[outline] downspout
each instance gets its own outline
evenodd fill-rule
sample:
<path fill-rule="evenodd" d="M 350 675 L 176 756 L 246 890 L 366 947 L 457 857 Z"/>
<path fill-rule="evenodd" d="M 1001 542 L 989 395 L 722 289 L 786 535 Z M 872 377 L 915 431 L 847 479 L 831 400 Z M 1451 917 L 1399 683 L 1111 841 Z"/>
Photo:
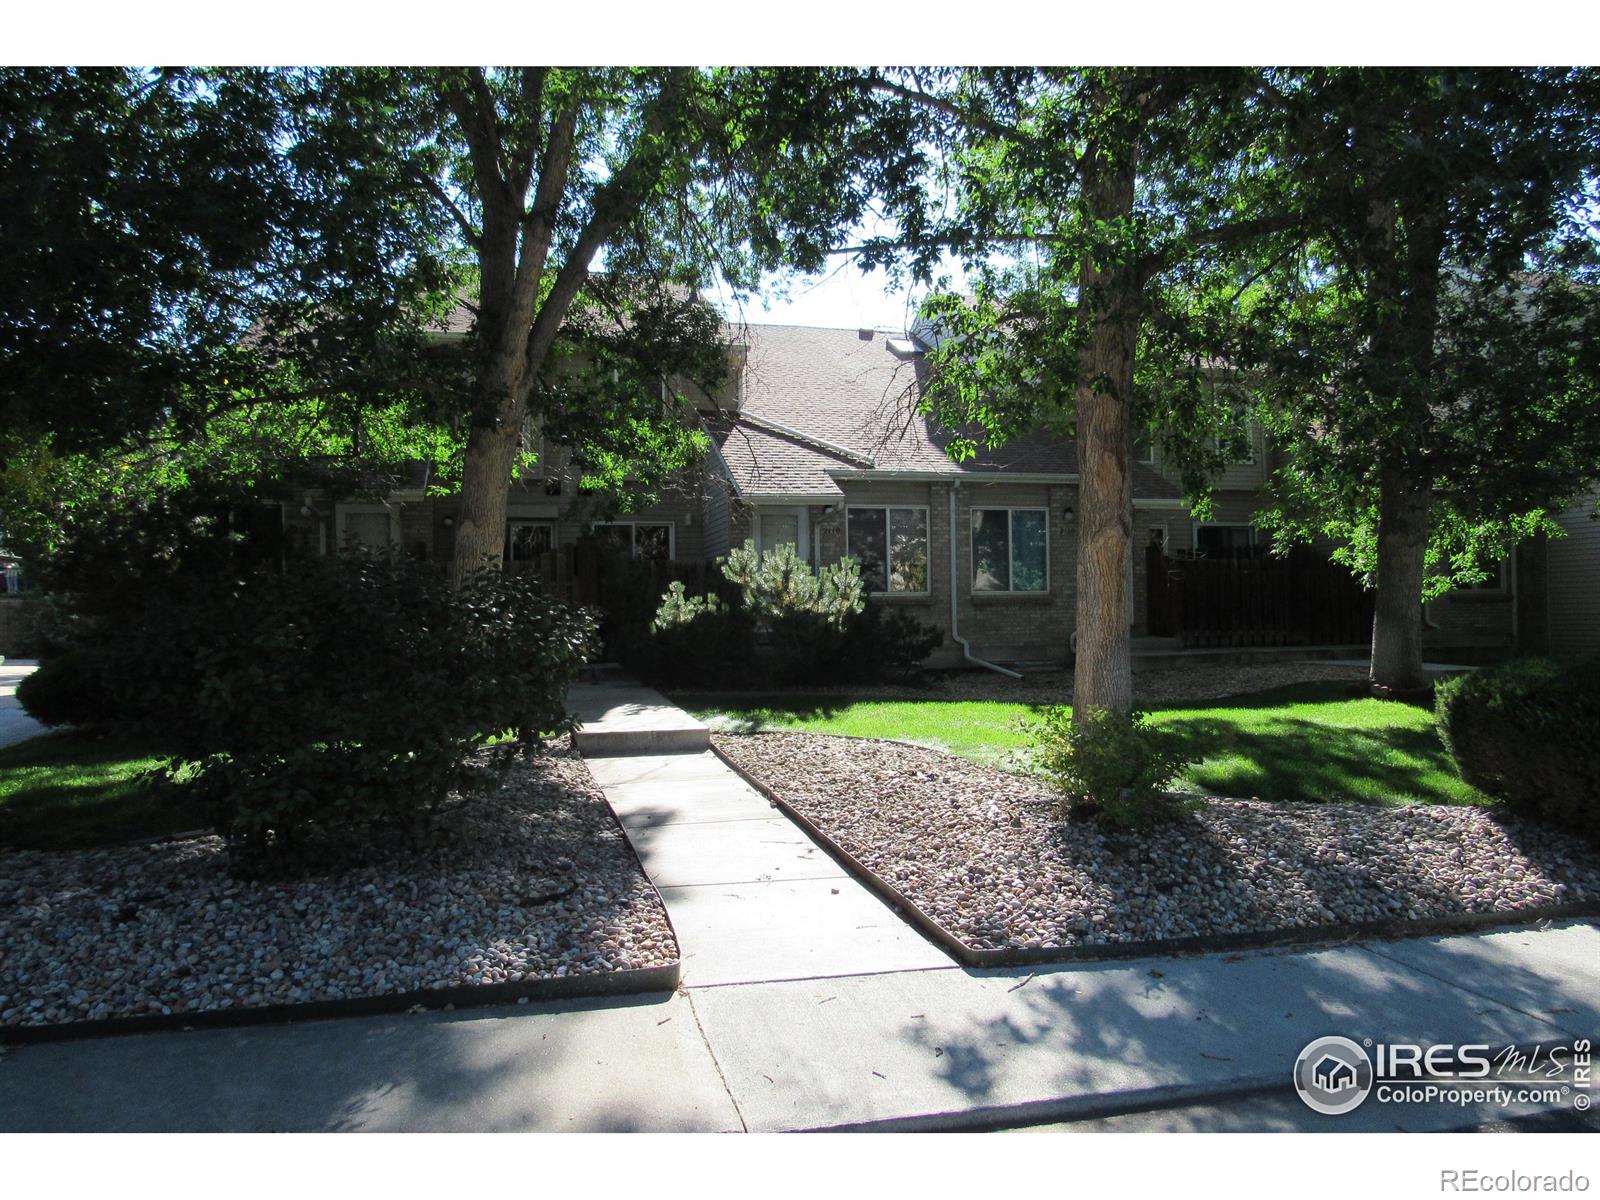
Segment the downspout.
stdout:
<path fill-rule="evenodd" d="M 951 633 L 952 640 L 961 647 L 964 660 L 1014 679 L 1023 679 L 1020 673 L 977 657 L 971 651 L 970 644 L 959 634 L 957 578 L 957 509 L 956 494 L 960 484 L 959 479 L 951 483 L 949 494 L 949 539 L 950 551 L 949 574 Z"/>

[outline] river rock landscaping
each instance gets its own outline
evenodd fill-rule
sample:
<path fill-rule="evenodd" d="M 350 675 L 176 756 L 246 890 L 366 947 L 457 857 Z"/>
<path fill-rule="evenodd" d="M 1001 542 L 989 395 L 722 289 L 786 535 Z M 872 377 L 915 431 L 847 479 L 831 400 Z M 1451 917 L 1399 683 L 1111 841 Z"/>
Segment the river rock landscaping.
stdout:
<path fill-rule="evenodd" d="M 492 790 L 451 802 L 440 816 L 445 835 L 430 847 L 385 850 L 369 865 L 326 876 L 248 882 L 230 876 L 223 841 L 214 836 L 81 850 L 0 852 L 0 1027 L 285 1005 L 667 966 L 679 955 L 664 909 L 580 758 L 556 749 L 546 756 L 516 759 Z"/>
<path fill-rule="evenodd" d="M 1600 900 L 1600 868 L 1590 847 L 1558 831 L 1468 806 L 1418 805 L 1395 807 L 1210 798 L 1196 815 L 1142 834 L 1107 834 L 1091 824 L 1063 821 L 1055 796 L 1043 782 L 917 746 L 875 740 L 776 732 L 715 735 L 716 749 L 785 801 L 972 950 L 1031 950 L 1223 935 L 1271 934 L 1329 926 L 1521 911 Z"/>

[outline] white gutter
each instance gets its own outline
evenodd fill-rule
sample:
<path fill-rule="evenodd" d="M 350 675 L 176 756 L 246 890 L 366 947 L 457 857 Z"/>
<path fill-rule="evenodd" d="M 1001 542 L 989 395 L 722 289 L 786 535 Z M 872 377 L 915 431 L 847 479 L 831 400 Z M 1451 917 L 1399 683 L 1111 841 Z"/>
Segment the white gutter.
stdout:
<path fill-rule="evenodd" d="M 959 633 L 957 575 L 957 514 L 956 493 L 962 481 L 956 480 L 952 484 L 949 494 L 950 592 L 951 639 L 961 647 L 964 660 L 1012 678 L 1019 679 L 1024 678 L 1020 673 L 980 658 L 972 653 L 970 645 Z"/>

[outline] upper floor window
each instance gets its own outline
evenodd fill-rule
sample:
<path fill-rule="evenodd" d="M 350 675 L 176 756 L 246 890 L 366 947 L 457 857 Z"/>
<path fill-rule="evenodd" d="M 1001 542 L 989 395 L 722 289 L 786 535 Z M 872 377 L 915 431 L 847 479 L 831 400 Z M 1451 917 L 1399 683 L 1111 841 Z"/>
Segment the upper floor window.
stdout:
<path fill-rule="evenodd" d="M 1212 445 L 1218 454 L 1224 457 L 1229 465 L 1247 465 L 1256 463 L 1256 425 L 1249 423 L 1242 432 L 1242 436 L 1226 441 L 1222 437 L 1213 436 Z"/>
<path fill-rule="evenodd" d="M 1247 557 L 1254 553 L 1256 534 L 1254 527 L 1248 524 L 1199 524 L 1194 527 L 1194 548 L 1197 554 L 1210 558 L 1230 558 Z"/>
<path fill-rule="evenodd" d="M 972 589 L 977 592 L 1043 593 L 1049 586 L 1047 509 L 1039 508 L 973 508 L 971 515 L 973 571 Z"/>
<path fill-rule="evenodd" d="M 924 593 L 928 592 L 929 566 L 928 533 L 929 512 L 926 507 L 850 506 L 847 510 L 846 554 L 859 563 L 864 586 L 869 592 Z"/>

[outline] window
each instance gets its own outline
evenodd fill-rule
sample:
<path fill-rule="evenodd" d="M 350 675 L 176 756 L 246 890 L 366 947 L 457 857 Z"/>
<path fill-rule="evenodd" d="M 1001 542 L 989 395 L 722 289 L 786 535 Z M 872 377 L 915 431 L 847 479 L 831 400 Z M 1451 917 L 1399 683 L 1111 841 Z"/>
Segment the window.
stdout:
<path fill-rule="evenodd" d="M 1164 523 L 1150 526 L 1148 544 L 1160 547 L 1165 552 L 1168 548 L 1168 528 Z"/>
<path fill-rule="evenodd" d="M 1219 455 L 1225 456 L 1228 465 L 1254 464 L 1256 460 L 1255 437 L 1255 426 L 1248 423 L 1242 433 L 1242 441 L 1231 444 L 1225 443 L 1221 437 L 1215 436 L 1211 439 L 1213 447 Z M 1230 452 L 1234 449 L 1242 450 L 1242 454 L 1236 457 Z"/>
<path fill-rule="evenodd" d="M 1507 590 L 1507 560 L 1501 560 L 1489 567 L 1489 573 L 1486 579 L 1473 584 L 1466 585 L 1466 590 L 1482 592 L 1503 592 Z"/>
<path fill-rule="evenodd" d="M 924 593 L 928 592 L 928 509 L 924 507 L 852 507 L 847 508 L 847 554 L 859 563 L 863 582 L 869 593 Z"/>
<path fill-rule="evenodd" d="M 1213 558 L 1227 558 L 1248 557 L 1253 554 L 1255 545 L 1255 529 L 1247 524 L 1200 524 L 1194 528 L 1194 548 L 1198 556 Z"/>
<path fill-rule="evenodd" d="M 504 557 L 507 562 L 521 562 L 534 561 L 554 548 L 555 522 L 547 520 L 512 520 L 507 522 L 507 537 Z"/>
<path fill-rule="evenodd" d="M 1041 593 L 1048 590 L 1048 518 L 1045 509 L 1001 508 L 973 508 L 972 513 L 973 592 Z"/>
<path fill-rule="evenodd" d="M 543 479 L 546 475 L 546 444 L 539 427 L 539 423 L 532 415 L 524 417 L 519 432 L 519 453 L 522 457 L 521 464 L 521 477 L 531 479 Z"/>
<path fill-rule="evenodd" d="M 667 561 L 673 558 L 675 550 L 674 526 L 670 523 L 646 522 L 614 522 L 593 525 L 593 532 L 600 546 L 631 558 L 656 561 Z"/>
<path fill-rule="evenodd" d="M 380 505 L 363 505 L 359 506 L 340 506 L 338 510 L 338 540 L 341 548 L 348 546 L 357 546 L 372 550 L 388 550 L 394 539 L 391 515 L 387 507 Z"/>

